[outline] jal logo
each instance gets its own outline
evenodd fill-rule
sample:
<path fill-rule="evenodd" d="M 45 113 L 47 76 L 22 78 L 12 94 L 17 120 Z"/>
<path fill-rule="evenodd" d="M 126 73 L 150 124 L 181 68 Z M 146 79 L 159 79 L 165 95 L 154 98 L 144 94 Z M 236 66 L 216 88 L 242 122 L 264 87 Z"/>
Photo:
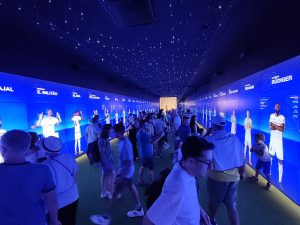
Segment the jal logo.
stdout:
<path fill-rule="evenodd" d="M 0 91 L 3 92 L 14 92 L 13 88 L 8 86 L 0 86 Z"/>

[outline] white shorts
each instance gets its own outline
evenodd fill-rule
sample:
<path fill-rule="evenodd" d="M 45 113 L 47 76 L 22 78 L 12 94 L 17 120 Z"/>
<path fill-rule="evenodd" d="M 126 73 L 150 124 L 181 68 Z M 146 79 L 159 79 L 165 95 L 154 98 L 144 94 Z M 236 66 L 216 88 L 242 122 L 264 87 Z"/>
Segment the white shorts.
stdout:
<path fill-rule="evenodd" d="M 75 135 L 75 140 L 80 140 L 81 138 L 81 132 L 76 132 Z"/>
<path fill-rule="evenodd" d="M 281 160 L 285 159 L 283 157 L 283 146 L 281 141 L 281 143 L 275 142 L 271 143 L 270 141 L 269 149 L 269 153 L 272 157 L 276 155 L 277 159 Z"/>
<path fill-rule="evenodd" d="M 250 149 L 252 146 L 251 135 L 245 135 L 245 138 L 244 145 L 249 147 Z"/>

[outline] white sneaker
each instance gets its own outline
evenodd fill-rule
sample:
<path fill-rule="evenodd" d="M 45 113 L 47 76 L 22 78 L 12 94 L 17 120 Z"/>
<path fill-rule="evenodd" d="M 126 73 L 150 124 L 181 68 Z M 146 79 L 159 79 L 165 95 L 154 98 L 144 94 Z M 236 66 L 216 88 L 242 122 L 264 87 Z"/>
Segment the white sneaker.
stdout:
<path fill-rule="evenodd" d="M 122 195 L 120 194 L 118 194 L 116 198 L 117 200 L 118 198 L 118 200 L 122 198 Z M 112 194 L 109 194 L 108 196 L 108 200 L 109 198 L 111 200 L 112 198 Z"/>
<path fill-rule="evenodd" d="M 143 217 L 144 216 L 144 212 L 142 207 L 141 210 L 134 209 L 134 210 L 128 212 L 127 215 L 127 216 L 132 218 L 135 217 Z"/>
<path fill-rule="evenodd" d="M 101 193 L 100 198 L 108 198 L 109 197 L 109 193 L 105 192 L 106 193 Z"/>
<path fill-rule="evenodd" d="M 90 219 L 94 224 L 103 225 L 110 225 L 111 221 L 111 218 L 103 215 L 92 215 L 91 217 L 90 215 Z"/>

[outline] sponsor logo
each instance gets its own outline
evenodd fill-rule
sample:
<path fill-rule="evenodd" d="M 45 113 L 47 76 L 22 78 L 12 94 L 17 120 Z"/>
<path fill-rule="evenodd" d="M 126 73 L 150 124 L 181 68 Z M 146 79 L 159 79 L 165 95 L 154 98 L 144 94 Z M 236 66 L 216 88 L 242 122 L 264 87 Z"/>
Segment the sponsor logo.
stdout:
<path fill-rule="evenodd" d="M 245 88 L 246 91 L 251 90 L 255 88 L 255 85 L 247 84 L 246 83 Z"/>
<path fill-rule="evenodd" d="M 225 96 L 226 94 L 226 92 L 221 92 L 220 91 L 219 96 Z"/>
<path fill-rule="evenodd" d="M 89 98 L 92 99 L 100 99 L 100 97 L 93 94 L 89 94 Z"/>
<path fill-rule="evenodd" d="M 291 75 L 286 76 L 282 77 L 281 78 L 278 74 L 277 76 L 273 76 L 271 81 L 272 85 L 275 85 L 281 83 L 288 82 L 293 80 L 293 76 Z"/>
<path fill-rule="evenodd" d="M 229 89 L 228 93 L 230 94 L 234 94 L 239 92 L 239 90 L 238 89 L 234 89 L 234 90 Z"/>
<path fill-rule="evenodd" d="M 36 88 L 36 91 L 38 95 L 43 95 L 54 96 L 58 96 L 58 92 L 54 91 L 49 91 L 44 88 Z"/>
<path fill-rule="evenodd" d="M 81 98 L 81 95 L 76 92 L 72 92 L 72 97 L 77 98 Z"/>
<path fill-rule="evenodd" d="M 14 92 L 13 88 L 9 86 L 0 86 L 0 91 L 3 92 Z"/>

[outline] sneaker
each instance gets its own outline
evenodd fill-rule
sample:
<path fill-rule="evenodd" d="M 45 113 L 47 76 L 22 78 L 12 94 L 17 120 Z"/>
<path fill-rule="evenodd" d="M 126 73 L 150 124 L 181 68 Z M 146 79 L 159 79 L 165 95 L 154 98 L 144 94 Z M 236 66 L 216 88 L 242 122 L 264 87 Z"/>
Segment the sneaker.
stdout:
<path fill-rule="evenodd" d="M 111 221 L 111 218 L 109 216 L 101 215 L 92 215 L 91 217 L 90 215 L 90 219 L 94 224 L 103 225 L 110 225 Z"/>
<path fill-rule="evenodd" d="M 118 200 L 122 198 L 122 195 L 120 194 L 118 194 L 116 198 Z M 112 194 L 109 194 L 108 197 L 108 199 L 112 200 Z"/>
<path fill-rule="evenodd" d="M 136 217 L 143 217 L 144 216 L 144 212 L 142 207 L 140 210 L 135 209 L 131 211 L 130 210 L 127 214 L 127 216 L 131 218 Z"/>
<path fill-rule="evenodd" d="M 269 191 L 271 190 L 271 183 L 268 182 L 265 188 L 268 192 Z"/>
<path fill-rule="evenodd" d="M 110 193 L 106 192 L 105 193 L 101 193 L 100 198 L 109 198 Z"/>

